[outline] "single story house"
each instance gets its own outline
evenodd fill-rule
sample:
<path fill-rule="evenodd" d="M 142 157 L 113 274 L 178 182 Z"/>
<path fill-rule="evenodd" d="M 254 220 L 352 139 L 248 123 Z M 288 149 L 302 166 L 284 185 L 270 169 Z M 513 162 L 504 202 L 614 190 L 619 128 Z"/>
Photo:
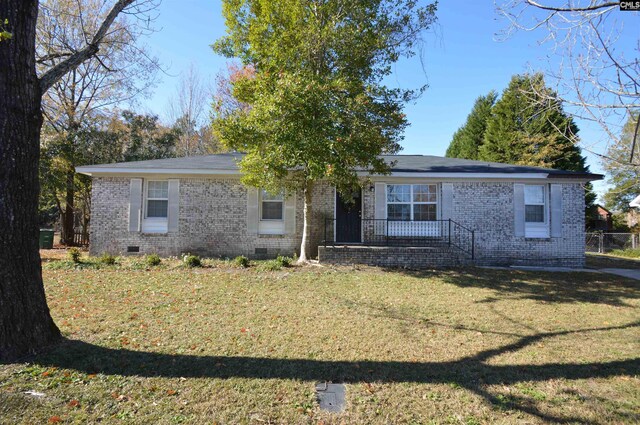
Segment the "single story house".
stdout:
<path fill-rule="evenodd" d="M 363 186 L 346 201 L 327 183 L 317 183 L 312 190 L 311 234 L 312 254 L 327 263 L 361 263 L 384 266 L 427 267 L 469 264 L 490 265 L 550 265 L 580 267 L 584 265 L 585 240 L 584 185 L 589 181 L 601 179 L 602 175 L 421 155 L 385 155 L 392 172 L 387 175 L 371 175 L 365 170 L 361 171 Z M 241 184 L 238 162 L 243 156 L 239 152 L 213 155 L 77 167 L 77 171 L 93 177 L 90 249 L 91 254 L 157 253 L 161 255 L 177 255 L 188 252 L 207 256 L 230 257 L 244 255 L 254 258 L 272 257 L 278 254 L 291 255 L 299 249 L 302 232 L 303 197 L 301 193 L 273 194 Z"/>

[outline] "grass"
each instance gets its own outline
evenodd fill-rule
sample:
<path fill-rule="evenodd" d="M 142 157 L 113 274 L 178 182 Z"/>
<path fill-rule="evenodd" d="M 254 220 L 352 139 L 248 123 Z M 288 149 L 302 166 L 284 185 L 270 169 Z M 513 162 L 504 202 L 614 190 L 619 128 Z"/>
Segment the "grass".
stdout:
<path fill-rule="evenodd" d="M 67 340 L 49 351 L 23 363 L 0 365 L 0 423 L 134 423 L 450 423 L 454 424 L 567 422 L 582 423 L 637 423 L 640 419 L 640 289 L 638 282 L 604 274 L 584 273 L 561 274 L 481 269 L 429 272 L 390 271 L 368 268 L 293 267 L 270 272 L 261 262 L 242 269 L 228 261 L 204 260 L 204 268 L 188 269 L 177 259 L 164 259 L 158 267 L 147 267 L 142 259 L 117 259 L 116 265 L 105 265 L 83 257 L 78 268 L 63 259 L 45 258 L 43 270 L 51 312 Z M 313 393 L 314 383 L 324 380 L 347 383 L 347 408 L 339 415 L 320 412 Z M 25 394 L 28 390 L 45 394 L 41 397 Z"/>
<path fill-rule="evenodd" d="M 587 267 L 592 268 L 623 268 L 640 269 L 640 258 L 633 258 L 629 256 L 618 256 L 615 251 L 607 254 L 587 253 Z"/>
<path fill-rule="evenodd" d="M 628 248 L 630 249 L 626 249 L 612 250 L 611 255 L 622 257 L 632 258 L 636 259 L 640 259 L 640 249 L 634 249 Z"/>

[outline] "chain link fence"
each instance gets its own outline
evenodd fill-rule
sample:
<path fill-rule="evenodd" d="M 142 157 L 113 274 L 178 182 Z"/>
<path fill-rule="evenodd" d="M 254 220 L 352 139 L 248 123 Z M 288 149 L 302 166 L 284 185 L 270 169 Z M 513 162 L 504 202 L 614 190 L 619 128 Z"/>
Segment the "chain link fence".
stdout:
<path fill-rule="evenodd" d="M 615 250 L 636 249 L 640 248 L 640 235 L 631 233 L 614 233 L 595 232 L 591 233 L 586 233 L 586 252 L 605 253 Z"/>

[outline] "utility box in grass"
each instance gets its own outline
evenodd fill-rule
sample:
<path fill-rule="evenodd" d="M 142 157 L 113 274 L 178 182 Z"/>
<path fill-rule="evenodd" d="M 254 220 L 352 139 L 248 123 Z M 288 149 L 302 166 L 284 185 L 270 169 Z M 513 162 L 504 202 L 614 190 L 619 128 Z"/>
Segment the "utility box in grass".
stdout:
<path fill-rule="evenodd" d="M 54 230 L 48 229 L 40 229 L 39 240 L 39 245 L 40 249 L 52 249 L 53 247 L 54 234 Z"/>

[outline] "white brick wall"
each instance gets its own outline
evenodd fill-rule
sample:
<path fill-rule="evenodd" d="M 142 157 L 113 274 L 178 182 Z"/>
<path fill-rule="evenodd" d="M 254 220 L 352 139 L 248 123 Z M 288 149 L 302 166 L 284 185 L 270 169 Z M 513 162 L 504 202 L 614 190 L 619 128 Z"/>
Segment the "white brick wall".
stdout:
<path fill-rule="evenodd" d="M 514 264 L 527 265 L 551 265 L 580 267 L 584 266 L 585 251 L 584 224 L 584 190 L 580 183 L 563 184 L 563 230 L 561 238 L 532 239 L 514 236 L 515 227 L 513 195 L 513 182 L 478 183 L 455 183 L 453 191 L 453 210 L 452 219 L 474 230 L 476 243 L 476 260 L 477 264 L 510 265 Z"/>
<path fill-rule="evenodd" d="M 303 197 L 299 192 L 296 199 L 296 235 L 254 235 L 246 232 L 246 188 L 236 179 L 180 178 L 179 232 L 162 235 L 143 234 L 128 231 L 129 178 L 97 177 L 93 181 L 90 254 L 95 255 L 105 252 L 126 253 L 128 246 L 140 246 L 140 253 L 157 253 L 161 255 L 177 255 L 187 252 L 208 256 L 232 257 L 238 255 L 256 257 L 255 248 L 266 248 L 269 257 L 280 253 L 288 255 L 299 251 L 303 220 L 302 215 Z M 533 239 L 514 237 L 513 182 L 458 182 L 454 184 L 452 219 L 475 231 L 476 264 L 507 265 L 511 264 L 556 265 L 580 267 L 584 265 L 584 191 L 580 183 L 563 183 L 563 233 L 561 238 Z M 318 245 L 324 237 L 324 218 L 333 218 L 334 204 L 334 189 L 326 184 L 317 184 L 312 191 L 313 202 L 311 239 L 313 244 L 312 255 L 316 254 Z M 364 203 L 363 218 L 374 218 L 374 193 L 365 187 L 363 191 Z"/>
<path fill-rule="evenodd" d="M 93 256 L 106 252 L 117 254 L 126 253 L 128 246 L 139 246 L 141 253 L 157 253 L 161 255 L 178 255 L 186 252 L 215 257 L 233 257 L 239 255 L 256 257 L 255 248 L 267 248 L 267 256 L 272 257 L 278 254 L 291 255 L 299 250 L 303 221 L 302 212 L 303 200 L 301 192 L 296 195 L 296 235 L 256 235 L 247 233 L 247 189 L 236 179 L 180 178 L 180 191 L 178 232 L 165 234 L 146 234 L 128 231 L 128 213 L 130 178 L 98 177 L 93 179 L 90 251 Z M 314 207 L 312 211 L 313 230 L 311 236 L 313 243 L 312 255 L 316 255 L 318 242 L 322 237 L 323 221 L 325 216 L 333 215 L 333 188 L 319 183 L 313 190 Z"/>

